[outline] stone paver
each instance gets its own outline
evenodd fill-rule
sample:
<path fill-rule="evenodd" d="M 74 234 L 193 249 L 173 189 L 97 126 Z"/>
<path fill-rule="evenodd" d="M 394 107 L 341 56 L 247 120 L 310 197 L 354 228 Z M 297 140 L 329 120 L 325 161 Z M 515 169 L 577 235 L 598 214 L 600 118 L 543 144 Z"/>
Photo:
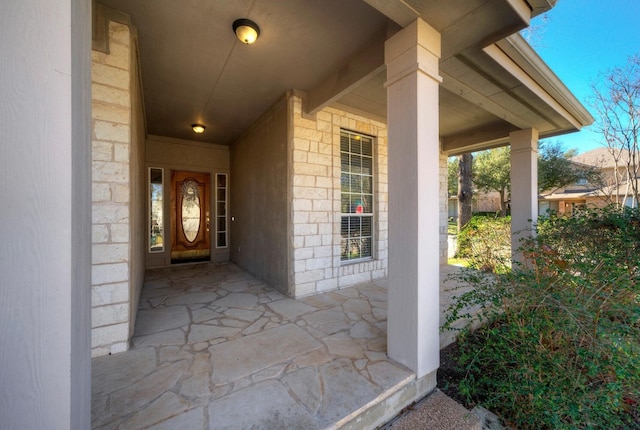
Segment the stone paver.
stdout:
<path fill-rule="evenodd" d="M 292 398 L 279 380 L 269 380 L 252 385 L 223 398 L 210 403 L 209 410 L 210 428 L 221 429 L 315 429 L 319 428 L 317 421 L 307 410 L 304 406 Z"/>
<path fill-rule="evenodd" d="M 136 336 L 153 334 L 172 329 L 183 327 L 189 324 L 190 320 L 188 310 L 185 306 L 165 306 L 167 307 L 158 308 L 151 310 L 139 310 L 137 316 L 135 331 Z"/>
<path fill-rule="evenodd" d="M 293 358 L 306 352 L 322 347 L 321 343 L 294 324 L 288 324 L 283 326 L 264 331 L 227 342 L 215 345 L 210 348 L 213 371 L 212 381 L 216 384 L 224 384 L 253 374 L 279 363 L 287 362 Z"/>
<path fill-rule="evenodd" d="M 319 372 L 324 382 L 324 392 L 327 394 L 323 396 L 322 405 L 318 413 L 324 425 L 326 425 L 337 421 L 374 399 L 382 390 L 364 376 L 363 373 L 358 371 L 351 360 L 343 358 L 332 361 L 320 367 Z M 407 376 L 411 373 L 407 370 Z"/>
<path fill-rule="evenodd" d="M 92 427 L 96 429 L 135 428 L 167 429 L 282 428 L 325 429 L 385 395 L 386 390 L 399 388 L 415 379 L 414 373 L 386 357 L 386 279 L 298 300 L 288 298 L 229 263 L 205 263 L 148 271 L 141 296 L 132 348 L 126 352 L 94 359 L 92 373 Z"/>
<path fill-rule="evenodd" d="M 274 301 L 268 304 L 269 308 L 273 310 L 277 314 L 288 320 L 294 319 L 299 316 L 305 314 L 318 310 L 314 307 L 293 299 L 287 298 L 286 299 Z"/>

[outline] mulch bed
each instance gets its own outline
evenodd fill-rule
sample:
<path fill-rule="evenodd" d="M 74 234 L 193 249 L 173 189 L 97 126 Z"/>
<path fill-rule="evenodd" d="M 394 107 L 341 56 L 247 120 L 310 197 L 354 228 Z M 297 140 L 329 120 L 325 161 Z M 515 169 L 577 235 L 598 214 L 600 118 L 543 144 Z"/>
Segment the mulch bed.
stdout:
<path fill-rule="evenodd" d="M 459 381 L 463 379 L 464 375 L 463 371 L 459 370 L 456 362 L 456 358 L 459 354 L 459 349 L 457 343 L 455 342 L 440 350 L 440 366 L 437 372 L 438 388 L 447 395 L 468 408 L 473 405 L 468 405 L 463 396 L 461 396 L 458 390 Z"/>
<path fill-rule="evenodd" d="M 459 383 L 465 376 L 465 372 L 460 370 L 456 362 L 456 358 L 459 354 L 459 347 L 455 342 L 440 351 L 440 366 L 437 373 L 438 388 L 447 395 L 463 405 L 468 409 L 472 409 L 475 405 L 467 403 L 466 399 L 461 395 L 458 389 Z M 636 424 L 631 426 L 628 430 L 640 430 L 640 407 L 631 408 L 629 412 L 633 418 L 633 420 Z"/>

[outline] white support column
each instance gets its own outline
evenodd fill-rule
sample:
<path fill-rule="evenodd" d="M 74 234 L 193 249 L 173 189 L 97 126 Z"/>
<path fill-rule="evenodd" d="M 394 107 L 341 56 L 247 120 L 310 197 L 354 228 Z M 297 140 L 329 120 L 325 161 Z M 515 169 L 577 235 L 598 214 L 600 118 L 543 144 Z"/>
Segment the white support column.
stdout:
<path fill-rule="evenodd" d="M 91 297 L 91 130 L 91 2 L 84 0 L 11 0 L 0 5 L 0 183 L 0 275 L 0 429 L 87 429 L 91 427 L 90 301 Z"/>
<path fill-rule="evenodd" d="M 522 255 L 516 251 L 520 246 L 521 239 L 531 236 L 533 232 L 532 228 L 537 219 L 538 211 L 538 174 L 537 165 L 538 153 L 537 149 L 538 143 L 538 131 L 534 129 L 526 129 L 510 133 L 511 157 L 511 209 L 512 221 L 511 225 L 512 239 L 512 260 L 518 262 L 522 262 Z"/>
<path fill-rule="evenodd" d="M 387 66 L 388 141 L 389 195 L 389 263 L 388 318 L 388 356 L 413 370 L 419 378 L 435 371 L 439 366 L 439 162 L 440 155 L 439 138 L 439 83 L 438 66 L 441 45 L 439 33 L 419 18 L 385 43 L 385 62 Z"/>

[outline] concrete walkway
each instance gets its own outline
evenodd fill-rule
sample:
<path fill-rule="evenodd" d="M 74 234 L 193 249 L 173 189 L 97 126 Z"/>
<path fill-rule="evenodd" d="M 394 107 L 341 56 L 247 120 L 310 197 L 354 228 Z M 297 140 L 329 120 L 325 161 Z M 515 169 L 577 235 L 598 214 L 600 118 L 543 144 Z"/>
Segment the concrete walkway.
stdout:
<path fill-rule="evenodd" d="M 411 371 L 386 357 L 386 279 L 299 300 L 288 298 L 229 263 L 207 263 L 149 271 L 142 293 L 131 350 L 123 353 L 94 359 L 92 371 L 92 428 L 97 429 L 277 429 L 372 428 L 387 421 L 414 398 L 420 397 L 418 382 Z"/>

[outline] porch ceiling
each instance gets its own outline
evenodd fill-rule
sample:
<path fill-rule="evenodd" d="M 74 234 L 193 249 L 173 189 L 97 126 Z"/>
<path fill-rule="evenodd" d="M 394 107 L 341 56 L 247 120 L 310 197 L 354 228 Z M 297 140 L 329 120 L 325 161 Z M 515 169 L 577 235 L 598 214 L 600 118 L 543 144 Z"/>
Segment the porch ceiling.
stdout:
<path fill-rule="evenodd" d="M 590 117 L 561 84 L 554 86 L 558 95 L 550 95 L 549 71 L 536 63 L 531 70 L 523 70 L 531 54 L 520 43 L 499 41 L 527 25 L 531 16 L 546 11 L 555 0 L 322 0 L 239 0 L 231 2 L 220 0 L 203 2 L 196 0 L 100 0 L 107 7 L 127 13 L 137 30 L 147 128 L 150 134 L 229 145 L 287 90 L 296 89 L 306 92 L 305 109 L 312 114 L 328 104 L 386 119 L 384 40 L 420 15 L 442 34 L 441 73 L 444 79 L 440 96 L 441 130 L 445 150 L 455 152 L 474 147 L 504 144 L 510 130 L 534 126 L 539 129 L 542 136 L 572 131 L 589 122 Z M 260 25 L 262 35 L 254 45 L 244 45 L 235 38 L 230 24 L 237 18 L 250 18 Z M 189 126 L 194 122 L 204 123 L 208 128 L 204 135 L 195 136 Z"/>

